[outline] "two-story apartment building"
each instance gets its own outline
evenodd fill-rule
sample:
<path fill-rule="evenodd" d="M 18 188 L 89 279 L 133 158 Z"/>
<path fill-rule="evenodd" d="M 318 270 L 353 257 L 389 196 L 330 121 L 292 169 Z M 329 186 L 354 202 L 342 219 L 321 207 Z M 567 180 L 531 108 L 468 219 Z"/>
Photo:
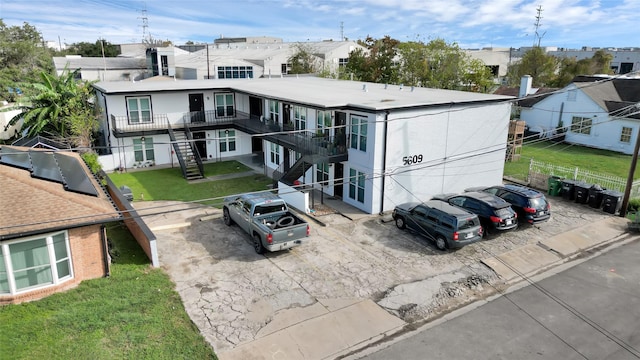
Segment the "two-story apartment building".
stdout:
<path fill-rule="evenodd" d="M 216 161 L 234 156 L 254 153 L 261 155 L 268 173 L 283 186 L 315 187 L 368 213 L 376 213 L 393 209 L 398 203 L 428 199 L 437 193 L 456 192 L 472 186 L 499 183 L 502 178 L 512 97 L 465 92 L 306 77 L 296 78 L 128 82 L 102 82 L 95 85 L 105 121 L 101 126 L 108 153 L 100 157 L 106 170 L 161 164 L 179 164 L 186 178 L 201 177 L 202 161 Z"/>

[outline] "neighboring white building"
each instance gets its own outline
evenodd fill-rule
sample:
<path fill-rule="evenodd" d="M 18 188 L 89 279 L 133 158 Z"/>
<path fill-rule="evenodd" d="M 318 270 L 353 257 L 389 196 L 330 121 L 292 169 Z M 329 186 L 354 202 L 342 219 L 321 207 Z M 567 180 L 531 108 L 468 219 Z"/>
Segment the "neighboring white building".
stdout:
<path fill-rule="evenodd" d="M 279 180 L 282 189 L 299 184 L 314 187 L 368 213 L 376 213 L 393 209 L 397 204 L 409 201 L 426 200 L 439 193 L 457 192 L 481 184 L 500 183 L 502 179 L 511 106 L 510 97 L 457 91 L 405 87 L 308 77 L 292 78 L 129 82 L 101 82 L 95 85 L 99 103 L 104 111 L 102 129 L 109 152 L 100 158 L 105 170 L 155 164 L 176 164 L 187 178 L 189 163 L 201 160 L 216 161 L 239 155 L 258 154 L 262 157 L 267 174 Z"/>
<path fill-rule="evenodd" d="M 101 81 L 127 81 L 140 80 L 150 76 L 150 71 L 147 70 L 146 60 L 142 58 L 114 57 L 83 57 L 79 55 L 68 55 L 65 57 L 53 57 L 53 61 L 57 75 L 61 75 L 65 70 L 74 71 L 79 69 L 78 78 L 84 80 L 92 81 L 96 80 Z"/>
<path fill-rule="evenodd" d="M 148 51 L 149 62 L 154 75 L 176 76 L 181 79 L 199 79 L 254 78 L 287 75 L 291 68 L 288 59 L 297 52 L 297 46 L 302 46 L 312 52 L 319 69 L 335 73 L 345 66 L 351 52 L 358 48 L 365 48 L 352 41 L 331 41 L 292 43 L 286 43 L 274 41 L 263 42 L 238 42 L 192 45 L 193 46 L 155 48 Z M 182 48 L 188 48 L 194 51 L 187 51 Z"/>
<path fill-rule="evenodd" d="M 584 77 L 578 77 L 570 84 L 559 91 L 536 98 L 530 98 L 520 101 L 521 111 L 520 118 L 525 121 L 530 130 L 543 133 L 543 137 L 551 137 L 558 134 L 557 128 L 562 126 L 565 130 L 565 142 L 629 154 L 633 154 L 634 147 L 640 126 L 640 78 Z"/>
<path fill-rule="evenodd" d="M 8 140 L 16 137 L 21 128 L 24 121 L 21 119 L 15 124 L 11 126 L 8 125 L 12 118 L 21 113 L 21 110 L 17 109 L 18 104 L 10 104 L 5 102 L 0 105 L 0 140 Z"/>

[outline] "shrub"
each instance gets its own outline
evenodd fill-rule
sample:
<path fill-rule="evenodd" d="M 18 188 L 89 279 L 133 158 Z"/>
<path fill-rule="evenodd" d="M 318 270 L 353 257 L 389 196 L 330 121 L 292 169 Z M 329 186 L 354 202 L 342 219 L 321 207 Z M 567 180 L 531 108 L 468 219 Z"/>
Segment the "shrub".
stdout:
<path fill-rule="evenodd" d="M 631 213 L 632 212 L 637 212 L 640 208 L 640 198 L 632 198 L 634 199 L 630 199 L 628 203 L 627 212 Z"/>

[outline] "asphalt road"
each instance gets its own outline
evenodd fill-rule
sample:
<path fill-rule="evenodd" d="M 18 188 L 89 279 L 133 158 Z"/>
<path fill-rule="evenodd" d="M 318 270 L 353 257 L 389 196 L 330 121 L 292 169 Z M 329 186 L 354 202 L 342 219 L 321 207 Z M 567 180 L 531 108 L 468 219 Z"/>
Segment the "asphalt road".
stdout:
<path fill-rule="evenodd" d="M 412 335 L 364 358 L 369 359 L 476 359 L 640 359 L 640 241 L 636 240 L 550 277 L 503 296 L 460 316 Z"/>

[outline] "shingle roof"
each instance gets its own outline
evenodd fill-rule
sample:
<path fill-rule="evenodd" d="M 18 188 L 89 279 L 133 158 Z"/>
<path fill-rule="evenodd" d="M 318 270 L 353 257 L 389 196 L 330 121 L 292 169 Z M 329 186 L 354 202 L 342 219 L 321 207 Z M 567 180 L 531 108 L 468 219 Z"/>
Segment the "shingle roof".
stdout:
<path fill-rule="evenodd" d="M 0 203 L 2 207 L 0 214 L 0 240 L 49 231 L 53 229 L 66 228 L 71 228 L 93 223 L 104 223 L 118 220 L 120 216 L 109 197 L 93 176 L 77 153 L 64 152 L 63 155 L 78 161 L 94 186 L 98 191 L 98 197 L 91 196 L 65 190 L 64 186 L 60 183 L 32 177 L 30 171 L 0 163 Z M 21 148 L 19 150 L 40 151 L 35 149 Z"/>
<path fill-rule="evenodd" d="M 616 112 L 620 112 L 618 115 L 624 116 L 625 112 L 634 113 L 624 110 L 640 102 L 640 79 L 619 79 L 619 78 L 603 81 L 601 77 L 599 82 L 592 82 L 584 81 L 576 83 L 576 87 L 580 89 L 598 105 L 609 113 Z M 638 118 L 638 115 L 631 115 L 632 118 Z"/>

